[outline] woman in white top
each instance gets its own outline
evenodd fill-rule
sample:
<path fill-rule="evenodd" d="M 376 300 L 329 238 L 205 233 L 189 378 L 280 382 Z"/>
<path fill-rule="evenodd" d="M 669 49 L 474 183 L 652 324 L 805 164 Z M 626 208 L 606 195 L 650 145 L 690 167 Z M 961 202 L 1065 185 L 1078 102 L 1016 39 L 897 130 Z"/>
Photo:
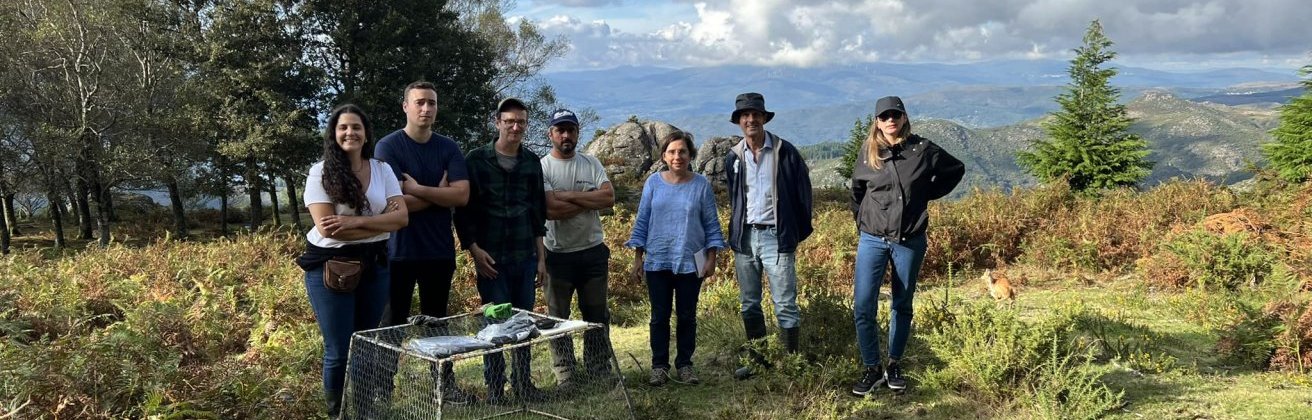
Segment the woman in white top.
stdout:
<path fill-rule="evenodd" d="M 304 190 L 304 201 L 314 221 L 314 228 L 307 233 L 307 250 L 296 262 L 305 270 L 305 286 L 324 341 L 323 384 L 330 417 L 339 416 L 345 379 L 349 340 L 354 332 L 378 327 L 388 298 L 387 241 L 391 233 L 407 225 L 408 214 L 397 177 L 390 166 L 372 158 L 374 143 L 369 120 L 358 106 L 345 103 L 331 111 L 324 134 L 323 161 L 311 166 Z M 330 260 L 358 262 L 362 268 L 360 279 L 353 289 L 331 290 L 325 283 L 325 263 Z"/>

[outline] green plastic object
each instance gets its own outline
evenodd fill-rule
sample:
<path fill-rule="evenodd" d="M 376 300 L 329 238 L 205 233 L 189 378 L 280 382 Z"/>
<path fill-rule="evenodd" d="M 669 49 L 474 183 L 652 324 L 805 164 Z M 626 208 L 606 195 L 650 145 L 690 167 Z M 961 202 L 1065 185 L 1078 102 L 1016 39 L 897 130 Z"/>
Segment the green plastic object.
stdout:
<path fill-rule="evenodd" d="M 502 304 L 495 304 L 486 306 L 484 310 L 484 316 L 489 319 L 502 320 L 507 319 L 512 316 L 512 303 L 504 303 Z"/>

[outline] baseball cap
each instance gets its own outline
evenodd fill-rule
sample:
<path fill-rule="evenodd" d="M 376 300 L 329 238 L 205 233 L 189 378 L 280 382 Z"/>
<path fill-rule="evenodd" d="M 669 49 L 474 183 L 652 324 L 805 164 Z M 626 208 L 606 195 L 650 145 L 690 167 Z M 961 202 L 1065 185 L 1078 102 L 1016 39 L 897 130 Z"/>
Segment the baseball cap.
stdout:
<path fill-rule="evenodd" d="M 885 111 L 894 110 L 899 111 L 904 114 L 907 114 L 903 101 L 898 96 L 888 96 L 878 99 L 874 115 L 878 116 L 883 114 Z"/>
<path fill-rule="evenodd" d="M 497 109 L 497 113 L 505 112 L 509 108 L 517 108 L 521 109 L 528 110 L 528 108 L 524 103 L 524 102 L 516 98 L 510 97 L 512 98 L 506 98 L 502 100 L 498 103 Z"/>
<path fill-rule="evenodd" d="M 567 109 L 556 109 L 552 114 L 549 126 L 553 126 L 564 123 L 569 123 L 579 126 L 579 121 L 575 113 Z"/>

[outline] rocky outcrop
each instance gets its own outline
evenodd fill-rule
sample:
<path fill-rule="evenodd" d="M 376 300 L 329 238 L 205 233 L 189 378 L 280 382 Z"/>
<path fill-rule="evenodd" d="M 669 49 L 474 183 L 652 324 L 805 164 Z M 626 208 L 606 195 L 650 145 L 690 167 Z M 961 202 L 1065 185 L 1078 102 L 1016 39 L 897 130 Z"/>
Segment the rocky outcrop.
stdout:
<path fill-rule="evenodd" d="M 591 141 L 584 148 L 584 152 L 598 158 L 606 168 L 608 175 L 613 181 L 631 184 L 640 183 L 651 172 L 654 165 L 659 159 L 658 141 L 679 128 L 660 121 L 644 121 L 632 119 L 606 130 Z"/>
<path fill-rule="evenodd" d="M 679 129 L 671 124 L 659 121 L 631 119 L 604 131 L 584 146 L 583 151 L 598 158 L 606 168 L 609 177 L 614 183 L 634 186 L 638 186 L 651 174 L 665 168 L 660 159 L 660 141 Z M 716 185 L 721 185 L 724 181 L 723 159 L 733 145 L 742 139 L 738 136 L 731 137 L 718 137 L 704 141 L 694 138 L 699 142 L 697 158 L 692 162 L 692 170 L 705 175 Z"/>
<path fill-rule="evenodd" d="M 723 185 L 726 179 L 726 169 L 724 165 L 724 157 L 730 152 L 730 148 L 742 140 L 742 136 L 732 136 L 730 137 L 716 137 L 702 143 L 698 148 L 698 155 L 692 166 L 693 171 L 700 173 L 707 177 L 713 185 Z"/>

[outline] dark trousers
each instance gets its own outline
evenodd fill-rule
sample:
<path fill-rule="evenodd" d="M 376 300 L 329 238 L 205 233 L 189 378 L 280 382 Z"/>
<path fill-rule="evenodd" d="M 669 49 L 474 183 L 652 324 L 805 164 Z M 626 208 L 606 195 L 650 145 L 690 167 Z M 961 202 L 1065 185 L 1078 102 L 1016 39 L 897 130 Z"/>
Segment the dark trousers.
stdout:
<path fill-rule="evenodd" d="M 582 320 L 589 322 L 604 324 L 604 328 L 587 330 L 584 334 L 583 356 L 585 367 L 589 373 L 602 374 L 609 372 L 613 352 L 609 338 L 609 313 L 607 303 L 609 249 L 604 243 L 587 249 L 565 253 L 547 252 L 546 261 L 549 279 L 546 285 L 545 295 L 550 315 L 568 320 L 571 313 L 571 302 L 577 293 Z M 576 363 L 572 338 L 562 337 L 552 341 L 553 367 L 558 381 L 569 380 L 573 374 Z"/>
<path fill-rule="evenodd" d="M 703 279 L 697 277 L 695 273 L 676 274 L 668 270 L 646 272 L 646 280 L 651 301 L 652 311 L 649 329 L 653 368 L 669 368 L 670 319 L 672 310 L 677 317 L 677 333 L 676 337 L 677 355 L 675 361 L 675 367 L 691 366 L 696 340 L 696 308 Z"/>
<path fill-rule="evenodd" d="M 389 309 L 384 321 L 384 326 L 392 326 L 404 324 L 410 315 L 414 289 L 418 286 L 420 301 L 420 314 L 438 317 L 447 317 L 452 280 L 456 267 L 454 260 L 418 260 L 416 261 L 392 261 L 390 270 L 391 274 Z"/>
<path fill-rule="evenodd" d="M 420 314 L 438 317 L 447 317 L 453 275 L 456 267 L 454 260 L 408 260 L 406 261 L 392 261 L 389 270 L 391 279 L 388 306 L 382 321 L 384 326 L 393 326 L 405 324 L 411 312 L 414 290 L 418 286 L 420 301 Z M 386 379 L 385 383 L 379 385 L 382 396 L 390 396 L 393 386 L 392 379 L 396 372 L 399 354 L 390 353 L 382 357 L 382 377 Z M 443 387 L 454 386 L 451 364 L 447 363 L 442 366 L 442 371 L 450 383 Z M 438 380 L 438 373 L 435 366 L 430 369 L 434 380 Z"/>
<path fill-rule="evenodd" d="M 496 263 L 494 267 L 497 271 L 496 278 L 477 277 L 477 287 L 483 304 L 492 304 L 511 303 L 514 308 L 532 311 L 535 301 L 535 282 L 537 263 L 535 257 L 521 262 Z M 502 353 L 494 353 L 484 356 L 484 378 L 489 387 L 490 392 L 496 393 L 503 389 L 505 382 L 505 360 Z M 513 349 L 514 359 L 512 369 L 512 387 L 516 388 L 531 383 L 530 372 L 531 351 L 529 345 Z"/>

